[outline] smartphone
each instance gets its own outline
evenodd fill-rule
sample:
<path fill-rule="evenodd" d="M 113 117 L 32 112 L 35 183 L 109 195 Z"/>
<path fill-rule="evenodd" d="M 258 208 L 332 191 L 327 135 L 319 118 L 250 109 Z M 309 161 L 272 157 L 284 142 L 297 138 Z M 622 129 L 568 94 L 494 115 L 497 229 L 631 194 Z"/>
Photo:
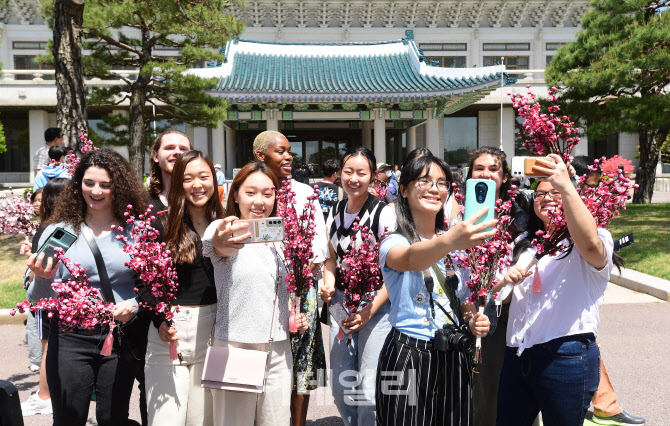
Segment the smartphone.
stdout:
<path fill-rule="evenodd" d="M 350 330 L 342 326 L 342 322 L 348 318 L 350 314 L 347 308 L 340 302 L 333 304 L 329 306 L 329 312 L 332 317 L 336 322 L 342 329 L 345 334 L 349 334 Z"/>
<path fill-rule="evenodd" d="M 243 219 L 233 222 L 245 222 L 249 224 L 248 228 L 232 234 L 233 237 L 243 235 L 250 232 L 252 235 L 241 243 L 255 243 L 279 241 L 284 241 L 284 232 L 283 219 L 280 217 L 267 217 L 269 218 L 251 219 Z"/>
<path fill-rule="evenodd" d="M 516 178 L 527 177 L 537 178 L 540 177 L 548 177 L 541 173 L 532 170 L 537 160 L 540 159 L 547 160 L 551 162 L 555 161 L 550 157 L 512 157 L 512 177 L 518 177 Z"/>
<path fill-rule="evenodd" d="M 42 266 L 46 267 L 47 260 L 49 257 L 54 258 L 55 254 L 55 248 L 61 248 L 65 253 L 76 240 L 77 236 L 60 227 L 57 227 L 42 245 L 37 252 L 38 256 L 41 253 L 45 253 Z"/>
<path fill-rule="evenodd" d="M 484 208 L 489 206 L 489 209 L 485 215 L 474 223 L 477 224 L 494 219 L 495 215 L 496 185 L 493 180 L 483 179 L 470 179 L 466 181 L 465 210 L 465 214 L 464 219 L 466 220 L 473 216 Z M 483 232 L 492 230 L 492 227 L 488 227 Z"/>

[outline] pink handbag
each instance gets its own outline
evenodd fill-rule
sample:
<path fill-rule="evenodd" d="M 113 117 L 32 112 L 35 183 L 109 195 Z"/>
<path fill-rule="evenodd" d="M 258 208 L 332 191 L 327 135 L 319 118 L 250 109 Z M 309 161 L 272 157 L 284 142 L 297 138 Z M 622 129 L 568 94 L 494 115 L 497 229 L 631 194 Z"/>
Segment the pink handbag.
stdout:
<path fill-rule="evenodd" d="M 201 387 L 215 389 L 254 393 L 259 394 L 264 392 L 267 375 L 268 362 L 272 348 L 278 313 L 278 298 L 279 284 L 281 280 L 278 262 L 277 275 L 277 285 L 270 336 L 267 351 L 239 348 L 231 346 L 212 346 L 214 331 L 214 325 L 212 328 L 201 380 Z"/>

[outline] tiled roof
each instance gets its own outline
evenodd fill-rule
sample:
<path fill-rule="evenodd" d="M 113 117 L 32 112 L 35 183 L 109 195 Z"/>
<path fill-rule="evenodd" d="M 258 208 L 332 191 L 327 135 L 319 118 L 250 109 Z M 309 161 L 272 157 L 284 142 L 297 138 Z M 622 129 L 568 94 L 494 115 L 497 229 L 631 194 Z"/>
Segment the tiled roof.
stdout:
<path fill-rule="evenodd" d="M 259 101 L 281 101 L 300 102 L 311 101 L 334 102 L 371 101 L 392 99 L 414 101 L 441 98 L 477 92 L 487 92 L 501 85 L 501 78 L 508 80 L 502 66 L 475 68 L 442 68 L 428 65 L 412 39 L 408 38 L 399 41 L 372 43 L 270 43 L 239 40 L 230 41 L 225 50 L 227 62 L 214 67 L 190 71 L 198 75 L 219 78 L 214 94 L 239 102 Z"/>

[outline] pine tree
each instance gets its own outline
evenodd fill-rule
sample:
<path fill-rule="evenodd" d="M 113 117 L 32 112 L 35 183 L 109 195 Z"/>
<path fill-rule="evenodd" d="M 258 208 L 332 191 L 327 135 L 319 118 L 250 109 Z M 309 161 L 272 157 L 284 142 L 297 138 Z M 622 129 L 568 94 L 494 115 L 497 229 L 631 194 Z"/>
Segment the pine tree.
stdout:
<path fill-rule="evenodd" d="M 215 50 L 224 46 L 229 38 L 240 33 L 244 26 L 230 14 L 230 8 L 241 0 L 192 0 L 188 1 L 164 0 L 87 0 L 84 12 L 82 47 L 89 52 L 83 59 L 85 77 L 107 80 L 120 79 L 120 84 L 112 86 L 90 86 L 89 105 L 115 106 L 129 100 L 129 113 L 127 119 L 127 137 L 130 160 L 139 174 L 143 172 L 149 120 L 153 118 L 148 112 L 155 106 L 157 119 L 163 119 L 171 123 L 187 123 L 197 126 L 215 127 L 224 116 L 227 105 L 223 99 L 210 96 L 205 91 L 215 88 L 216 79 L 204 79 L 183 73 L 197 62 L 224 61 L 224 56 Z M 119 76 L 111 70 L 139 70 L 139 75 Z M 176 56 L 161 56 L 160 51 L 176 52 Z"/>
<path fill-rule="evenodd" d="M 77 147 L 80 143 L 79 132 L 88 128 L 88 121 L 86 105 L 86 94 L 84 86 L 84 77 L 81 56 L 81 42 L 84 6 L 84 0 L 54 0 L 52 10 L 53 18 L 50 22 L 53 30 L 53 40 L 49 45 L 52 55 L 51 62 L 54 67 L 57 92 L 57 104 L 56 113 L 58 126 L 61 130 L 65 146 Z"/>
<path fill-rule="evenodd" d="M 586 120 L 589 135 L 602 136 L 619 132 L 630 132 L 639 134 L 639 164 L 636 170 L 636 182 L 639 186 L 633 198 L 634 203 L 651 203 L 660 148 L 670 131 L 670 96 L 667 87 L 670 83 L 670 9 L 670 0 L 593 0 L 589 11 L 582 19 L 582 29 L 578 34 L 576 40 L 559 49 L 546 71 L 547 84 L 559 87 L 568 111 Z"/>

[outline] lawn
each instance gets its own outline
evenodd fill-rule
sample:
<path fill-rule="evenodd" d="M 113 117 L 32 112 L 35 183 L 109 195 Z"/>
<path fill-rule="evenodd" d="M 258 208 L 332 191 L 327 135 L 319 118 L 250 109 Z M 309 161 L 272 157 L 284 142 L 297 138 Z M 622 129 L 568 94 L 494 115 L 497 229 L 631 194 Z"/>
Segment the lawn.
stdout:
<path fill-rule="evenodd" d="M 26 256 L 19 254 L 19 244 L 22 239 L 20 236 L 12 237 L 4 236 L 0 236 L 0 309 L 14 308 L 17 302 L 25 300 L 26 293 L 22 285 L 23 276 L 26 269 Z"/>
<path fill-rule="evenodd" d="M 670 204 L 651 204 L 649 205 L 628 205 L 622 216 L 613 220 L 611 228 L 612 235 L 615 240 L 633 232 L 635 243 L 622 249 L 619 254 L 626 262 L 625 267 L 662 278 L 670 280 Z"/>

